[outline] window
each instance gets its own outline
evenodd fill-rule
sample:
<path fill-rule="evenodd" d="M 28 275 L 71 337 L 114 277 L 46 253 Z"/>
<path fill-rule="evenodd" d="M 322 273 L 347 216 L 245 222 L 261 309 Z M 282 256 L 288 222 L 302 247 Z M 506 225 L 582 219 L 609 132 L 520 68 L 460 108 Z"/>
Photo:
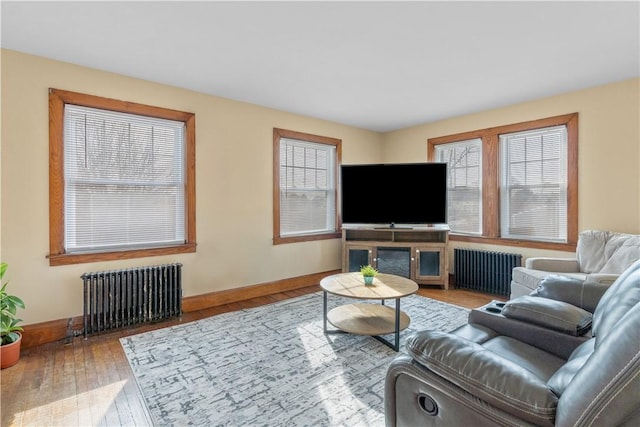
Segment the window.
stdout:
<path fill-rule="evenodd" d="M 566 168 L 567 134 L 565 125 L 550 128 L 500 135 L 500 153 L 502 164 L 501 191 L 501 237 L 558 242 L 566 242 L 567 236 L 567 172 Z"/>
<path fill-rule="evenodd" d="M 578 235 L 578 178 L 577 174 L 578 142 L 578 113 L 428 139 L 428 160 L 447 162 L 449 167 L 449 205 L 448 209 L 452 240 L 562 250 L 574 251 Z"/>
<path fill-rule="evenodd" d="M 51 89 L 50 98 L 50 265 L 57 265 L 189 252 L 195 251 L 194 137 L 195 119 L 193 114 Z"/>
<path fill-rule="evenodd" d="M 448 226 L 456 233 L 482 235 L 482 229 L 482 142 L 480 138 L 435 146 L 435 157 L 437 162 L 447 163 L 447 202 Z"/>
<path fill-rule="evenodd" d="M 337 139 L 274 128 L 274 244 L 333 238 L 340 237 L 337 209 L 337 185 L 341 151 L 341 140 Z"/>

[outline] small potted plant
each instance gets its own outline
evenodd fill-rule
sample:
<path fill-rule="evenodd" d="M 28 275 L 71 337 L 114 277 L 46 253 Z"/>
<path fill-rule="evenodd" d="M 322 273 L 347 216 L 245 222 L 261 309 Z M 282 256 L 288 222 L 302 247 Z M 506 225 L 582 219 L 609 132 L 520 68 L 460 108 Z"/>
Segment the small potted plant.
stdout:
<path fill-rule="evenodd" d="M 365 265 L 367 266 L 362 266 L 360 271 L 363 276 L 365 284 L 366 285 L 372 285 L 374 277 L 378 272 L 375 268 L 370 265 Z"/>
<path fill-rule="evenodd" d="M 18 324 L 23 320 L 16 317 L 17 308 L 25 308 L 24 302 L 17 296 L 10 295 L 5 291 L 9 282 L 4 282 L 0 290 L 0 306 L 1 310 L 0 329 L 0 333 L 1 343 L 0 347 L 1 369 L 7 368 L 16 364 L 20 357 L 20 347 L 22 336 L 20 332 L 24 329 Z M 1 283 L 8 266 L 7 263 L 3 262 L 0 265 L 0 281 Z"/>

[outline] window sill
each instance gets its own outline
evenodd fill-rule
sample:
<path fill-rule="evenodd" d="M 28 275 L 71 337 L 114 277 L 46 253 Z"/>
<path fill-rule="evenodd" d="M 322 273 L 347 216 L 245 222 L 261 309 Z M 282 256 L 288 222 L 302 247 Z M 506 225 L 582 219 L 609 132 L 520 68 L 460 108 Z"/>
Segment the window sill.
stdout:
<path fill-rule="evenodd" d="M 321 240 L 341 238 L 341 232 L 336 232 L 334 233 L 321 234 L 313 235 L 307 235 L 301 236 L 287 237 L 275 236 L 273 239 L 273 245 L 292 243 Z"/>
<path fill-rule="evenodd" d="M 525 248 L 540 249 L 555 250 L 560 251 L 575 252 L 576 248 L 577 242 L 560 243 L 522 240 L 485 237 L 464 235 L 458 235 L 451 233 L 449 240 L 452 241 L 465 242 L 487 244 L 520 247 Z"/>
<path fill-rule="evenodd" d="M 155 256 L 167 255 L 196 252 L 196 243 L 188 243 L 183 245 L 159 248 L 109 252 L 74 254 L 57 254 L 48 256 L 50 266 L 55 266 L 75 264 L 128 259 Z"/>

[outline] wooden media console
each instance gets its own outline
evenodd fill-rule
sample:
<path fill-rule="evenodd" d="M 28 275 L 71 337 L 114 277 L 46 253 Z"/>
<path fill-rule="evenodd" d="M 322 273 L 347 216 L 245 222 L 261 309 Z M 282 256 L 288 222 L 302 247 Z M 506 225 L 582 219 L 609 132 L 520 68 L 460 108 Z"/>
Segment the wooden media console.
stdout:
<path fill-rule="evenodd" d="M 350 272 L 359 271 L 361 266 L 370 264 L 381 273 L 387 273 L 409 278 L 419 284 L 430 285 L 439 285 L 448 290 L 449 279 L 447 246 L 450 228 L 446 225 L 435 225 L 411 228 L 391 227 L 373 227 L 343 228 L 342 233 L 343 256 L 342 267 L 343 272 Z"/>

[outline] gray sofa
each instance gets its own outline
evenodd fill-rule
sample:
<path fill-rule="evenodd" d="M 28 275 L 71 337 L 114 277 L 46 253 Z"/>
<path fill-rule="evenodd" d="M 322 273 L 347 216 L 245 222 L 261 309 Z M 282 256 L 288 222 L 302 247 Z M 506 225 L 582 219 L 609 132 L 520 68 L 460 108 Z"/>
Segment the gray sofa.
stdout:
<path fill-rule="evenodd" d="M 495 302 L 470 312 L 468 324 L 450 333 L 422 331 L 407 337 L 406 349 L 408 353 L 397 356 L 389 366 L 385 384 L 385 416 L 387 426 L 633 426 L 640 425 L 640 261 L 636 261 L 610 286 L 570 286 L 549 277 L 533 294 L 503 303 Z"/>
<path fill-rule="evenodd" d="M 638 235 L 596 230 L 587 230 L 580 233 L 576 249 L 576 257 L 566 258 L 536 257 L 526 259 L 524 267 L 513 268 L 510 299 L 513 299 L 530 293 L 537 288 L 541 281 L 550 274 L 561 274 L 565 276 L 585 281 L 610 285 L 623 271 L 640 258 L 640 236 Z"/>

